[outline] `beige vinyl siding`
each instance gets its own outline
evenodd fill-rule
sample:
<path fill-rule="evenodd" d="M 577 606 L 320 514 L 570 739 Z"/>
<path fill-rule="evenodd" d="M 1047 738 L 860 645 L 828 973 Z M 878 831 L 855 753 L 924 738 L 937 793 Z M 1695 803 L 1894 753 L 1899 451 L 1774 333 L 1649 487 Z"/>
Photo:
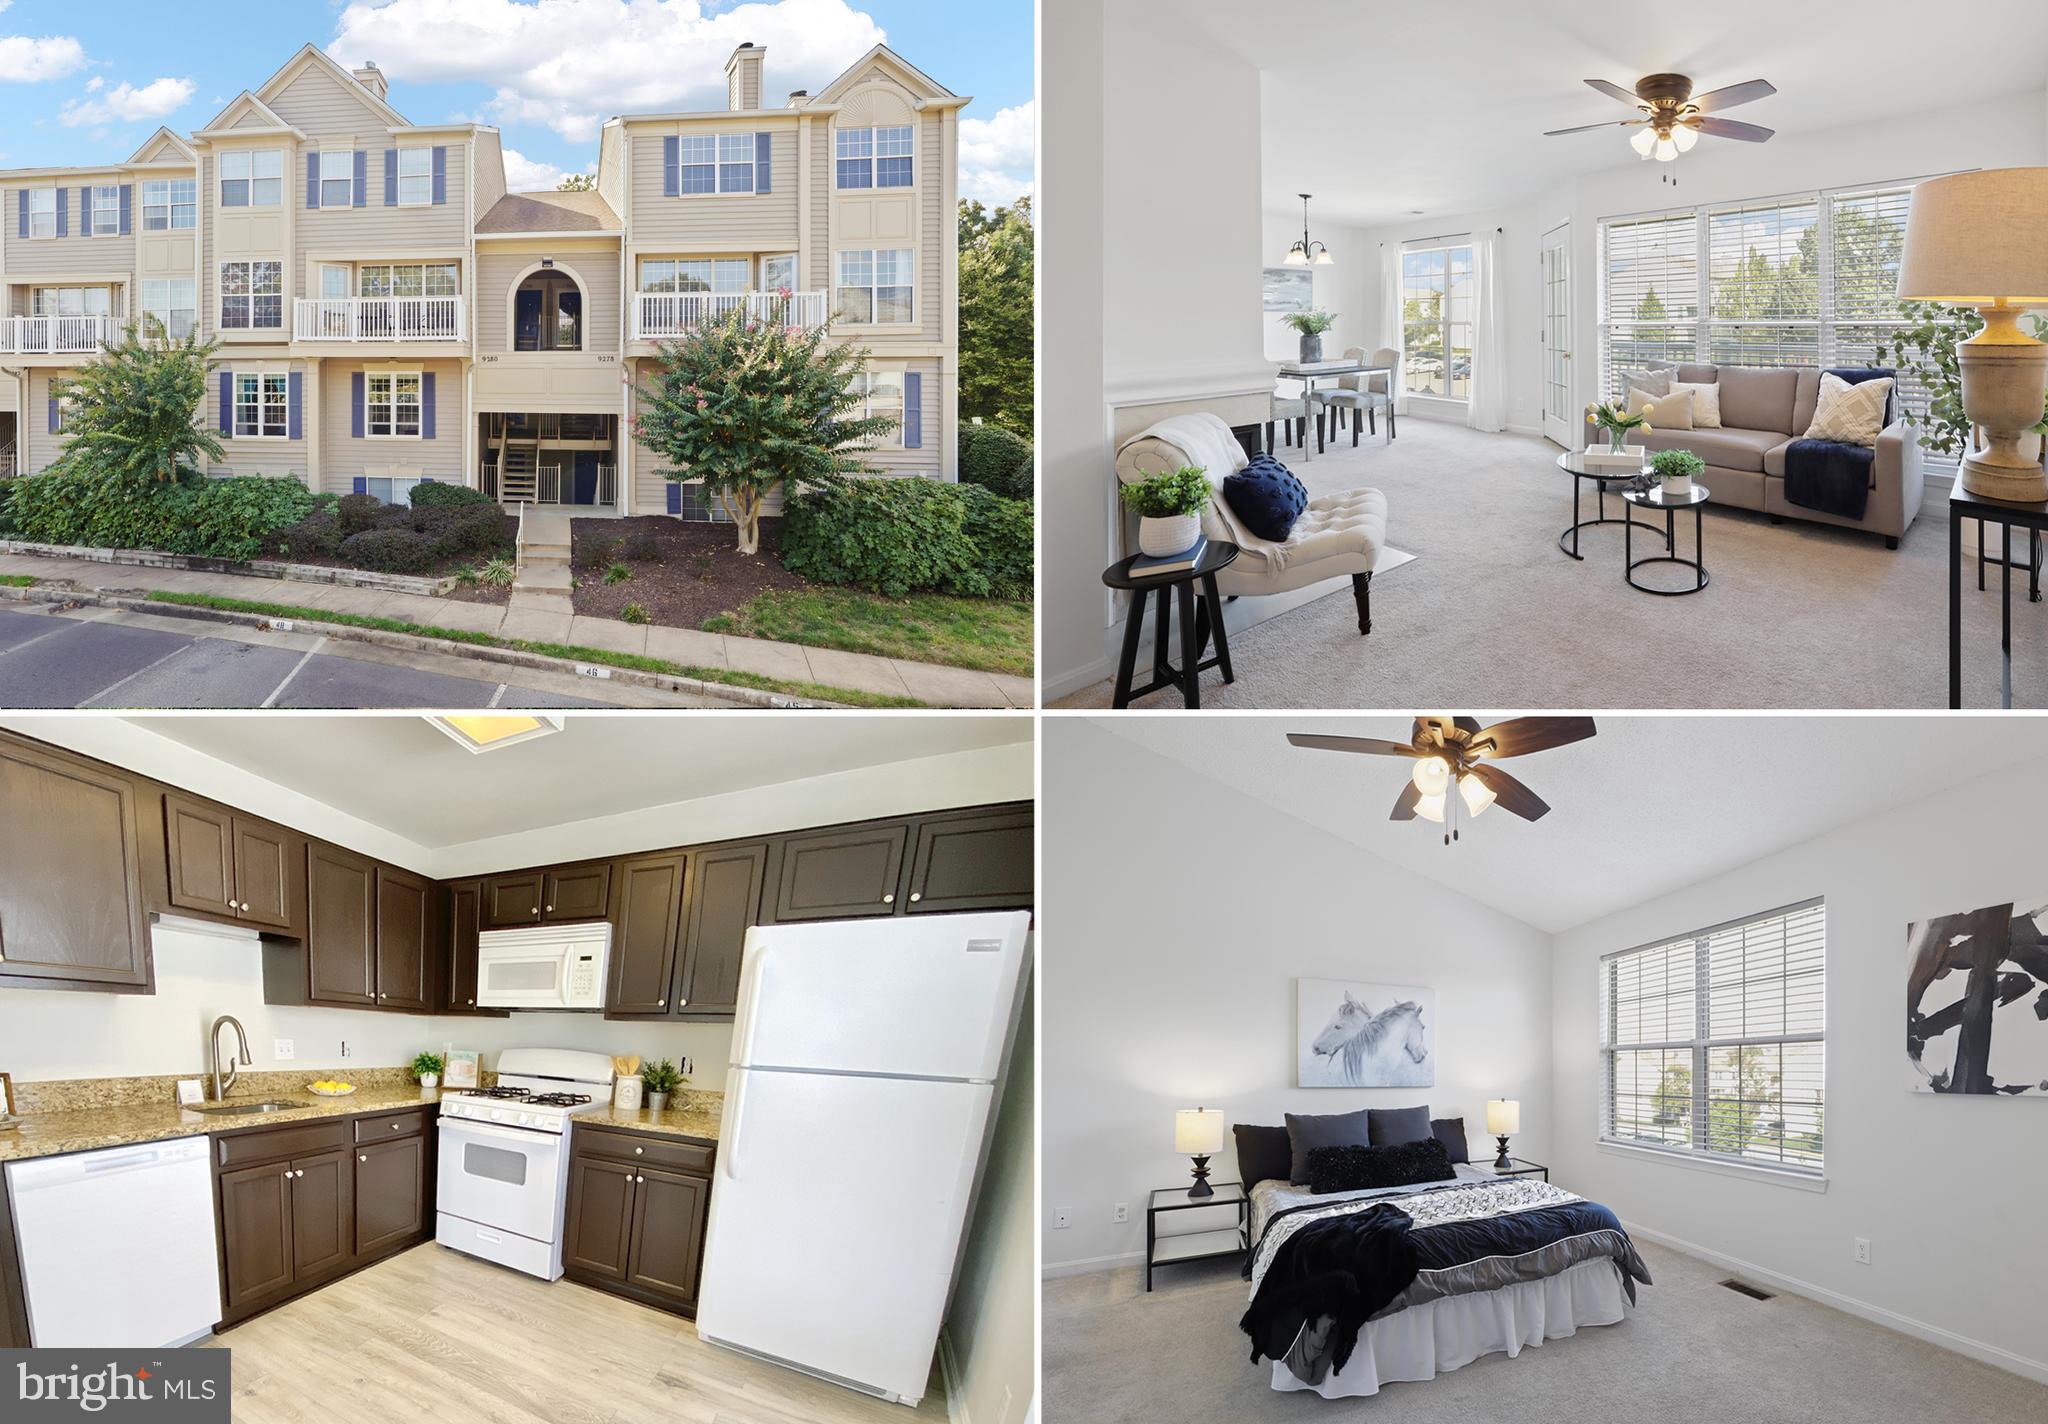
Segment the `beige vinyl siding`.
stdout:
<path fill-rule="evenodd" d="M 474 155 L 476 200 L 474 206 L 475 216 L 480 220 L 507 190 L 500 137 L 495 131 L 486 129 L 477 131 L 474 141 Z M 453 201 L 452 167 L 450 201 Z"/>
<path fill-rule="evenodd" d="M 598 175 L 598 192 L 623 222 L 627 219 L 629 178 L 626 166 L 626 129 L 623 123 L 615 121 L 606 124 L 601 133 Z M 659 141 L 655 139 L 657 171 L 660 163 Z M 660 192 L 660 175 L 658 170 L 656 191 Z"/>
<path fill-rule="evenodd" d="M 258 437 L 236 438 L 220 431 L 219 383 L 222 373 L 233 375 L 239 371 L 277 373 L 282 371 L 299 374 L 302 386 L 302 436 L 308 425 L 312 377 L 305 362 L 246 359 L 237 363 L 234 351 L 224 351 L 218 364 L 208 373 L 206 394 L 200 412 L 205 428 L 214 432 L 224 450 L 221 458 L 209 464 L 208 473 L 213 476 L 271 476 L 290 475 L 307 483 L 310 444 L 304 437 L 296 440 Z"/>
<path fill-rule="evenodd" d="M 321 364 L 322 485 L 327 493 L 350 494 L 356 475 L 424 476 L 451 482 L 464 482 L 463 457 L 465 422 L 463 367 L 458 361 L 326 361 Z M 433 372 L 435 379 L 434 399 L 436 431 L 435 439 L 360 439 L 353 436 L 353 377 L 356 372 L 380 370 Z"/>
<path fill-rule="evenodd" d="M 132 179 L 65 177 L 6 185 L 4 200 L 0 200 L 0 227 L 5 229 L 4 268 L 8 281 L 21 281 L 41 274 L 62 275 L 115 272 L 132 275 L 134 264 L 133 228 L 140 222 L 139 189 Z M 131 235 L 81 237 L 79 187 L 110 183 L 130 186 Z M 68 235 L 60 238 L 20 238 L 19 194 L 32 188 L 64 188 Z"/>
<path fill-rule="evenodd" d="M 832 287 L 832 257 L 830 249 L 830 218 L 833 195 L 833 132 L 829 117 L 805 119 L 811 127 L 811 173 L 809 227 L 811 269 L 806 284 L 807 289 L 830 292 Z"/>
<path fill-rule="evenodd" d="M 285 201 L 294 207 L 295 244 L 294 281 L 304 296 L 309 254 L 360 254 L 363 258 L 458 251 L 468 243 L 467 146 L 449 135 L 422 136 L 415 139 L 366 129 L 354 137 L 321 135 L 319 144 L 297 148 L 294 168 L 286 174 Z M 446 147 L 446 202 L 437 206 L 384 206 L 387 152 L 398 147 Z M 307 208 L 307 168 L 310 153 L 331 147 L 365 152 L 366 205 L 359 208 Z"/>
<path fill-rule="evenodd" d="M 246 107 L 243 112 L 227 127 L 231 129 L 261 129 L 272 126 L 270 118 L 254 107 Z"/>
<path fill-rule="evenodd" d="M 512 351 L 511 314 L 512 294 L 523 275 L 546 257 L 553 257 L 557 270 L 570 272 L 583 288 L 585 308 L 583 354 L 616 354 L 620 349 L 623 309 L 620 289 L 619 256 L 616 249 L 568 250 L 558 245 L 491 243 L 482 244 L 478 262 L 478 299 L 475 304 L 477 351 L 485 355 Z M 507 246 L 517 246 L 519 251 L 506 251 Z"/>
<path fill-rule="evenodd" d="M 725 120 L 692 122 L 686 125 L 639 125 L 633 126 L 630 246 L 639 250 L 788 252 L 798 244 L 797 142 L 795 125 L 782 118 L 767 122 L 762 114 L 736 114 Z M 754 132 L 771 132 L 771 188 L 769 194 L 697 194 L 671 197 L 664 194 L 664 139 L 667 135 Z"/>
<path fill-rule="evenodd" d="M 27 409 L 19 413 L 17 421 L 17 468 L 24 473 L 39 473 L 53 464 L 69 441 L 67 436 L 50 434 L 48 428 L 48 407 L 53 385 L 74 374 L 76 369 L 38 367 L 25 369 L 25 378 L 28 394 Z"/>
<path fill-rule="evenodd" d="M 269 107 L 288 124 L 319 140 L 348 133 L 382 134 L 391 121 L 370 103 L 368 93 L 352 81 L 345 85 L 334 73 L 317 63 L 309 62 L 282 88 L 265 100 Z"/>

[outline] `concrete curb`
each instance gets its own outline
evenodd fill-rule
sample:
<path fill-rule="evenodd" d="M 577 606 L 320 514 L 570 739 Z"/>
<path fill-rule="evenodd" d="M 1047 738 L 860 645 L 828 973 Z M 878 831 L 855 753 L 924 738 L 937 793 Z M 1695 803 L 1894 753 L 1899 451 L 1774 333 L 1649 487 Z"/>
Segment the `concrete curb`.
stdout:
<path fill-rule="evenodd" d="M 454 576 L 434 578 L 319 565 L 306 565 L 274 560 L 239 561 L 211 556 L 187 556 L 156 551 L 79 546 L 64 546 L 0 539 L 0 553 L 79 560 L 97 563 L 240 576 L 358 588 L 420 596 L 446 597 L 459 582 Z"/>
<path fill-rule="evenodd" d="M 358 642 L 397 650 L 460 657 L 512 667 L 577 675 L 599 685 L 607 681 L 660 690 L 696 694 L 749 707 L 776 710 L 846 709 L 850 704 L 808 699 L 748 687 L 601 664 L 586 664 L 523 651 L 310 620 L 285 620 L 267 616 L 155 601 L 143 597 L 46 585 L 23 588 L 0 585 L 0 600 L 103 608 L 278 631 L 312 628 L 331 639 Z"/>

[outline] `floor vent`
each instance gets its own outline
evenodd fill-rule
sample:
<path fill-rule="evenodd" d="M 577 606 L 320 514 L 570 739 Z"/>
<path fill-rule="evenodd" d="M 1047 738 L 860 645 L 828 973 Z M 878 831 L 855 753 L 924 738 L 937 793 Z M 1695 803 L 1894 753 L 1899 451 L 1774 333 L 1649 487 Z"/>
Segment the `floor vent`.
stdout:
<path fill-rule="evenodd" d="M 1734 1279 L 1729 1279 L 1718 1283 L 1723 1287 L 1753 1300 L 1765 1301 L 1773 1298 L 1773 1294 Z"/>

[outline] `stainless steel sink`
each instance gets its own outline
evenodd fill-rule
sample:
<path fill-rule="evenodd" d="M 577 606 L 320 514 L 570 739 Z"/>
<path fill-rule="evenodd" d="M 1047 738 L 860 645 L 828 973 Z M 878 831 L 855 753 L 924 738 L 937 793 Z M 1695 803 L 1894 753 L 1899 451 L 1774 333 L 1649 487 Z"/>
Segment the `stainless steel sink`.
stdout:
<path fill-rule="evenodd" d="M 208 1104 L 191 1107 L 192 1111 L 208 1114 L 237 1115 L 275 1112 L 302 1108 L 309 1105 L 300 1102 L 286 1101 L 255 1101 L 243 1103 Z"/>

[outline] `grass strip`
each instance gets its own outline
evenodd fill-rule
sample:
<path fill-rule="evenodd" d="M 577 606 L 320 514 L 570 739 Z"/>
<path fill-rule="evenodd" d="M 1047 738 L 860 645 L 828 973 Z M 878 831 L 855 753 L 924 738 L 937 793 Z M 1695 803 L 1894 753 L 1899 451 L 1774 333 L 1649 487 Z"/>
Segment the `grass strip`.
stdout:
<path fill-rule="evenodd" d="M 804 698 L 880 708 L 916 708 L 928 705 L 916 699 L 868 693 L 801 681 L 786 681 L 729 669 L 678 664 L 646 656 L 578 646 L 502 638 L 491 634 L 285 604 L 201 594 L 159 590 L 148 593 L 148 601 L 292 620 L 333 624 L 536 654 L 556 658 L 753 689 Z"/>
<path fill-rule="evenodd" d="M 37 579 L 33 576 L 14 574 L 0 575 L 0 586 L 21 587 L 30 587 L 36 585 Z"/>
<path fill-rule="evenodd" d="M 1030 677 L 1033 664 L 1033 617 L 1030 603 L 921 593 L 897 600 L 854 588 L 816 586 L 793 590 L 777 589 L 760 592 L 736 609 L 705 618 L 703 630 L 939 664 L 992 673 Z"/>

